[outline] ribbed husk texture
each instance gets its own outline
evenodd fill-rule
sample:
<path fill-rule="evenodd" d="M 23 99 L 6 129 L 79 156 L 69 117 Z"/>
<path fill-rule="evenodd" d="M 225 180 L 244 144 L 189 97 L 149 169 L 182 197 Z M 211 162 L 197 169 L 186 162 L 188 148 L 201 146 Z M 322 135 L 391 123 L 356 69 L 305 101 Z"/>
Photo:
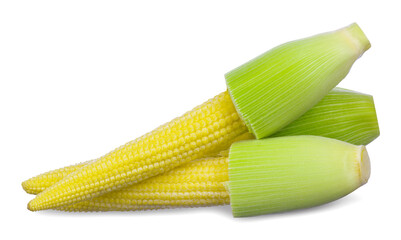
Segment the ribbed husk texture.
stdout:
<path fill-rule="evenodd" d="M 237 110 L 249 129 L 258 139 L 268 137 L 298 118 L 316 104 L 347 75 L 352 65 L 371 45 L 368 40 L 357 24 L 352 24 L 346 28 L 287 43 L 276 47 L 226 74 L 227 87 Z"/>
<path fill-rule="evenodd" d="M 251 216 L 311 207 L 330 202 L 342 197 L 350 193 L 367 182 L 370 174 L 370 167 L 369 158 L 364 146 L 358 146 L 337 140 L 314 136 L 291 136 L 256 140 L 242 141 L 233 144 L 230 150 L 229 161 L 229 188 L 232 211 L 235 217 Z"/>

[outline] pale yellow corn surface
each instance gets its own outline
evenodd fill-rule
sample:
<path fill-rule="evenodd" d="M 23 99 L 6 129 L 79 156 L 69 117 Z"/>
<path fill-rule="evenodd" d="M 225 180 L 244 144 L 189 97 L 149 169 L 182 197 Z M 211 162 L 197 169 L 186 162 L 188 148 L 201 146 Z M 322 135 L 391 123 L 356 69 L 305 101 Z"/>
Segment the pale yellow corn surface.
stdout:
<path fill-rule="evenodd" d="M 170 170 L 180 165 L 224 149 L 228 148 L 237 136 L 247 132 L 247 128 L 237 113 L 228 93 L 224 92 L 182 116 L 166 124 L 143 136 L 120 147 L 95 161 L 80 168 L 39 194 L 28 204 L 28 208 L 33 211 L 60 207 L 93 198 L 114 190 L 118 190 Z"/>
<path fill-rule="evenodd" d="M 228 157 L 219 157 L 192 161 L 161 175 L 156 176 L 142 182 L 126 188 L 108 193 L 93 199 L 58 208 L 56 210 L 69 211 L 124 211 L 145 210 L 184 207 L 192 207 L 222 205 L 229 204 L 229 194 L 224 185 L 228 180 Z"/>

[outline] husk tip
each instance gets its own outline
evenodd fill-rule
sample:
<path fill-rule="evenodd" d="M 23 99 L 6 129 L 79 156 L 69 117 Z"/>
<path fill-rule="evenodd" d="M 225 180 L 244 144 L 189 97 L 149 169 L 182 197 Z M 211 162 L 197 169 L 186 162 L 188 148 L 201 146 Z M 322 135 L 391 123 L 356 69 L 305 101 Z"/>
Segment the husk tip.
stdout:
<path fill-rule="evenodd" d="M 348 38 L 350 42 L 355 48 L 358 53 L 358 57 L 362 56 L 364 52 L 365 52 L 371 47 L 371 43 L 370 42 L 363 31 L 362 30 L 357 23 L 352 23 L 352 24 L 346 27 L 339 30 L 339 31 L 344 32 L 344 33 Z"/>

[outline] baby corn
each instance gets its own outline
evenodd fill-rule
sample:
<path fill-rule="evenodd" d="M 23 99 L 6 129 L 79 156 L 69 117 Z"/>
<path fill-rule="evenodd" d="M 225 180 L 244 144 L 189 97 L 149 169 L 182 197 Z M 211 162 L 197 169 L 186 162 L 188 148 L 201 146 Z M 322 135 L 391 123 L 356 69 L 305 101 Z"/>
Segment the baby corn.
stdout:
<path fill-rule="evenodd" d="M 271 50 L 226 74 L 228 92 L 223 93 L 181 117 L 135 140 L 84 166 L 39 194 L 28 205 L 28 209 L 33 211 L 60 207 L 90 199 L 114 190 L 121 189 L 172 169 L 178 166 L 225 148 L 248 129 L 259 139 L 273 134 L 299 117 L 315 105 L 346 76 L 355 61 L 370 47 L 370 43 L 357 25 L 353 24 L 343 29 L 284 44 Z"/>

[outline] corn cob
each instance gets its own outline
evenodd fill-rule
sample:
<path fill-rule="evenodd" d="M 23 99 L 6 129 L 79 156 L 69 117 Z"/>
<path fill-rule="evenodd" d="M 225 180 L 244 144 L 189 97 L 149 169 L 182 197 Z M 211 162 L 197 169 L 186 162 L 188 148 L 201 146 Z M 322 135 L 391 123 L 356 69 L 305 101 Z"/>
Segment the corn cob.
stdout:
<path fill-rule="evenodd" d="M 379 128 L 377 120 L 375 108 L 372 96 L 345 89 L 335 88 L 316 105 L 302 116 L 278 132 L 270 137 L 301 135 L 312 135 L 328 137 L 351 143 L 357 145 L 366 145 L 379 136 Z M 24 181 L 22 185 L 25 191 L 32 194 L 37 194 L 61 180 L 69 174 L 77 170 L 90 162 L 90 161 L 62 168 L 56 170 L 41 174 L 26 181 Z M 253 135 L 249 133 L 245 133 L 233 141 L 253 139 Z"/>
<path fill-rule="evenodd" d="M 121 189 L 172 169 L 178 166 L 216 151 L 232 143 L 233 139 L 246 132 L 246 127 L 258 138 L 267 137 L 299 117 L 317 103 L 346 76 L 354 62 L 370 47 L 370 43 L 357 25 L 354 25 L 335 31 L 288 43 L 275 48 L 255 59 L 226 74 L 228 93 L 224 92 L 213 99 L 181 117 L 136 140 L 132 141 L 74 172 L 61 181 L 42 192 L 28 204 L 28 209 L 33 211 L 59 207 L 90 199 L 114 190 Z"/>
<path fill-rule="evenodd" d="M 257 141 L 253 140 L 234 143 L 230 150 L 230 156 L 211 159 L 198 160 L 175 169 L 166 174 L 152 178 L 123 190 L 118 190 L 90 200 L 58 208 L 63 211 L 121 211 L 144 210 L 183 207 L 194 207 L 218 205 L 225 205 L 231 202 L 234 216 L 238 217 L 256 215 L 314 206 L 335 200 L 348 194 L 367 182 L 370 174 L 370 163 L 365 147 L 353 145 L 333 139 L 311 136 L 292 136 L 288 137 L 271 138 Z"/>
<path fill-rule="evenodd" d="M 114 191 L 92 199 L 74 204 L 58 208 L 58 210 L 69 211 L 115 211 L 142 210 L 168 208 L 183 207 L 191 207 L 208 206 L 229 204 L 229 194 L 224 185 L 228 180 L 228 157 L 219 157 L 217 158 L 208 158 L 200 160 L 196 160 L 174 169 L 167 173 L 150 178 L 142 182 L 121 190 Z"/>

